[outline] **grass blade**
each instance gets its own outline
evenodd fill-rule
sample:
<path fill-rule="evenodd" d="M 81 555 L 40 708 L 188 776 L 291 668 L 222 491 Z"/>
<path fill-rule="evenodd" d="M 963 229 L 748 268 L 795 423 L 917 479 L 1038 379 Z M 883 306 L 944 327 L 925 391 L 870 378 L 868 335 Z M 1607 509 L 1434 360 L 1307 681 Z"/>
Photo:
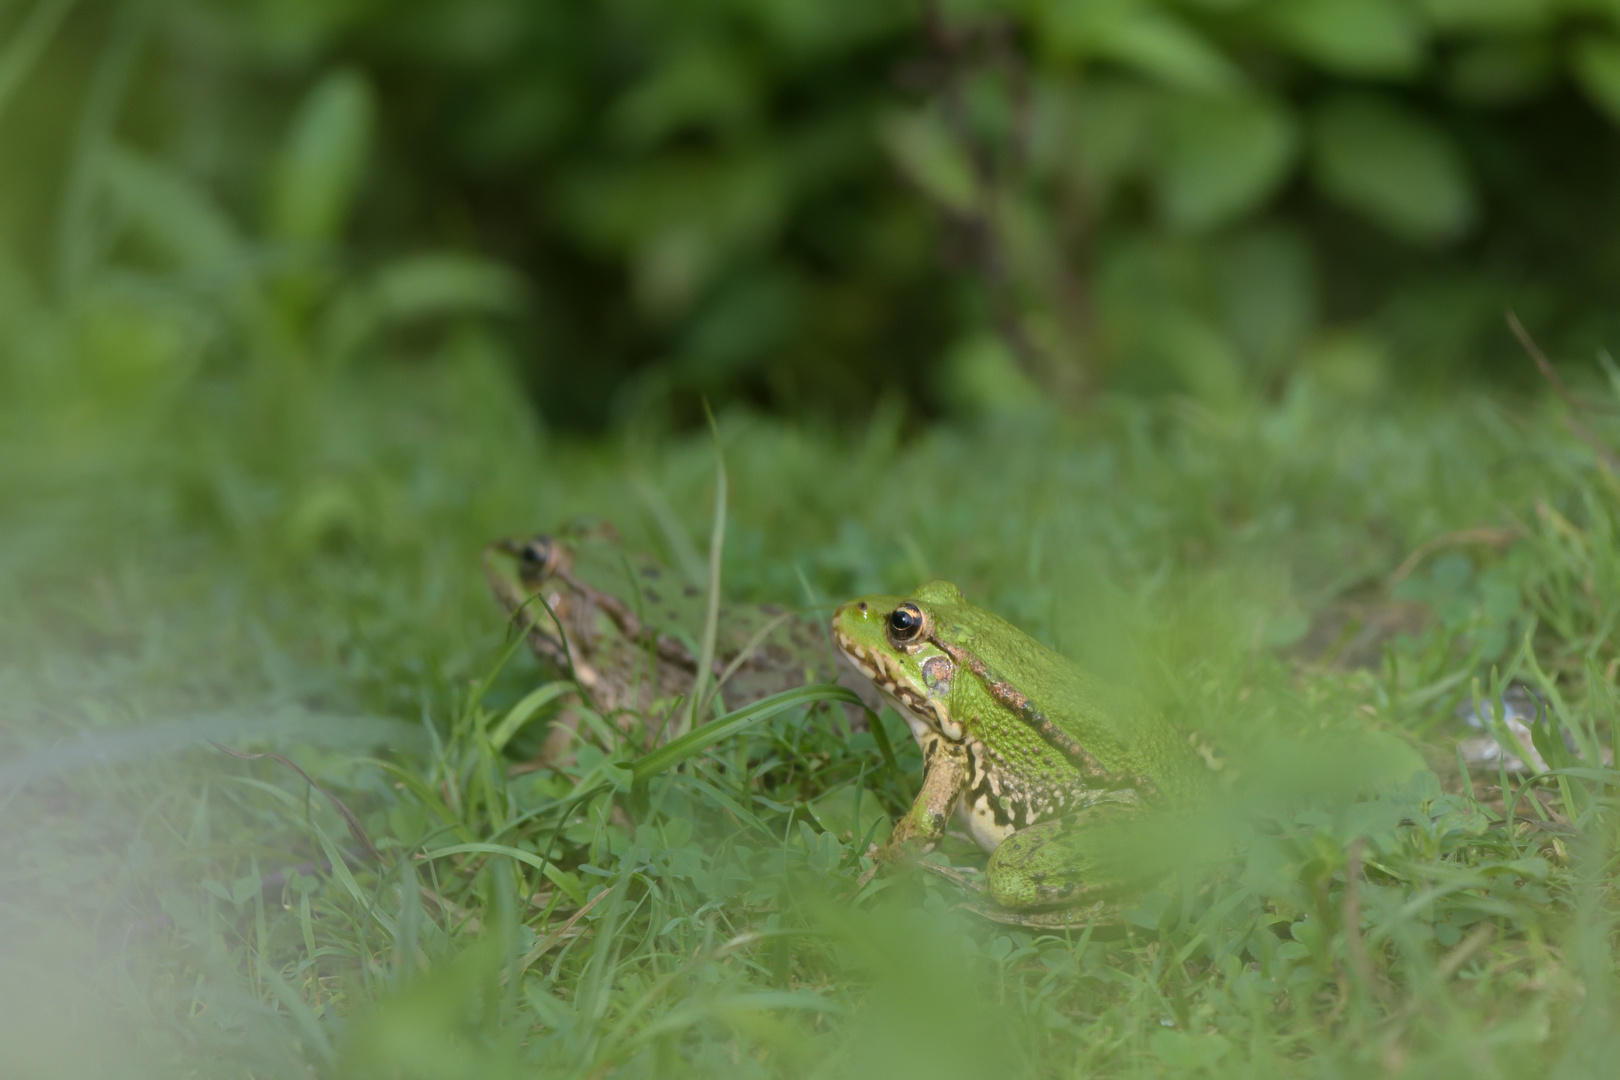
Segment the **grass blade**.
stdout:
<path fill-rule="evenodd" d="M 489 854 L 506 856 L 540 871 L 549 880 L 578 903 L 584 903 L 584 897 L 577 883 L 550 862 L 530 852 L 506 845 L 483 842 L 468 842 L 421 852 L 417 857 L 425 861 L 449 855 L 469 853 Z"/>
<path fill-rule="evenodd" d="M 490 745 L 497 752 L 503 750 L 507 744 L 547 703 L 564 694 L 576 689 L 575 684 L 568 681 L 559 681 L 543 685 L 526 696 L 511 708 L 489 736 Z"/>
<path fill-rule="evenodd" d="M 701 585 L 704 579 L 703 561 L 672 507 L 656 486 L 638 472 L 632 472 L 629 477 L 631 488 L 650 513 L 669 547 L 671 557 L 687 580 L 694 585 Z"/>
<path fill-rule="evenodd" d="M 76 4 L 77 0 L 40 0 L 3 54 L 0 54 L 0 114 L 2 114 L 10 96 L 26 78 L 64 19 Z"/>
<path fill-rule="evenodd" d="M 813 684 L 775 694 L 742 708 L 720 720 L 693 730 L 627 765 L 635 783 L 639 784 L 680 762 L 696 755 L 713 745 L 788 709 L 821 701 L 833 701 L 862 705 L 860 698 L 852 691 L 836 684 Z"/>
<path fill-rule="evenodd" d="M 722 559 L 727 499 L 727 477 L 717 429 L 712 414 L 706 410 L 714 443 L 716 474 L 715 508 L 708 557 L 707 602 L 705 619 L 693 689 L 685 715 L 675 734 L 682 737 L 703 721 L 698 707 L 700 702 L 705 703 L 707 685 L 712 672 L 718 627 Z"/>
<path fill-rule="evenodd" d="M 274 761 L 290 769 L 300 777 L 315 791 L 325 797 L 343 820 L 351 836 L 375 863 L 384 859 L 358 818 L 341 799 L 315 781 L 301 768 L 285 756 L 271 752 L 250 753 L 235 750 L 217 743 L 211 743 L 215 748 L 228 755 L 239 759 L 251 761 L 265 759 Z"/>
<path fill-rule="evenodd" d="M 711 711 L 713 700 L 736 671 L 752 657 L 766 638 L 777 628 L 794 615 L 790 612 L 785 612 L 769 621 L 756 632 L 721 673 L 698 711 L 698 715 L 708 715 Z"/>

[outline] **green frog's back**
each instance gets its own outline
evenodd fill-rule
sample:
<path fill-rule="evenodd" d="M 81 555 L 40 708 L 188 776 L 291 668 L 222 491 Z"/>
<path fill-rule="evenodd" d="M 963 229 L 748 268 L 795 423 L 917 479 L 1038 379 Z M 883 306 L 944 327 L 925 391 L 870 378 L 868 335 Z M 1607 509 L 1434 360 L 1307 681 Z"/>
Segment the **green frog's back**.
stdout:
<path fill-rule="evenodd" d="M 1042 716 L 1091 755 L 1111 774 L 1145 776 L 1166 794 L 1183 794 L 1200 784 L 1208 770 L 1186 737 L 1143 696 L 1092 674 L 993 613 L 966 602 L 958 588 L 949 582 L 931 582 L 915 591 L 916 598 L 927 603 L 939 622 L 934 631 L 947 641 L 955 641 L 981 659 L 992 676 L 998 676 L 1022 694 Z"/>

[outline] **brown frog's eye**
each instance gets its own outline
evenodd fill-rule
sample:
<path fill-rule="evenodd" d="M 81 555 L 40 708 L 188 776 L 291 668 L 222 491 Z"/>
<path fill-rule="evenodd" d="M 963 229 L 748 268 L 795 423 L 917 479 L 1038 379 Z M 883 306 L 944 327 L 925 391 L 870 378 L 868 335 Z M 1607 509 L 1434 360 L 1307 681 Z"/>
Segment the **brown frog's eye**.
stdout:
<path fill-rule="evenodd" d="M 922 636 L 925 624 L 925 614 L 914 604 L 907 602 L 899 605 L 889 615 L 886 626 L 890 641 L 897 646 L 904 646 L 915 642 Z"/>
<path fill-rule="evenodd" d="M 549 537 L 537 536 L 523 544 L 519 552 L 522 573 L 525 577 L 532 578 L 543 576 L 553 570 L 557 554 L 555 546 Z"/>

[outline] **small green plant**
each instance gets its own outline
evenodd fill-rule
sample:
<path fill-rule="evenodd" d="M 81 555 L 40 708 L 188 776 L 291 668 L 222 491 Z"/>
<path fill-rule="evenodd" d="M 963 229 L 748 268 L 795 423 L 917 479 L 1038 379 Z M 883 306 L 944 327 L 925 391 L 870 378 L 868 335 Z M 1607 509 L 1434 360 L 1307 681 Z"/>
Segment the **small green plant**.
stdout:
<path fill-rule="evenodd" d="M 865 418 L 881 394 L 901 395 L 922 415 L 973 414 L 1041 392 L 1189 392 L 1217 409 L 1244 395 L 1274 396 L 1299 365 L 1363 398 L 1385 382 L 1435 384 L 1461 373 L 1520 371 L 1518 351 L 1498 333 L 1501 310 L 1513 306 L 1559 351 L 1588 357 L 1613 337 L 1606 262 L 1614 193 L 1602 180 L 1620 106 L 1620 28 L 1604 0 L 1038 0 L 1016 3 L 828 3 L 792 13 L 772 0 L 554 10 L 514 0 L 425 0 L 397 5 L 21 0 L 0 15 L 0 153 L 10 165 L 0 204 L 0 260 L 57 289 L 80 284 L 112 236 L 98 224 L 105 149 L 149 167 L 118 167 L 115 200 L 162 247 L 224 251 L 233 232 L 276 242 L 279 318 L 323 320 L 339 354 L 409 307 L 504 305 L 511 283 L 482 265 L 432 263 L 390 279 L 381 263 L 406 251 L 496 253 L 525 279 L 527 303 L 511 332 L 530 389 L 549 424 L 596 430 L 631 417 L 701 423 L 700 401 L 743 397 L 784 414 Z M 308 259 L 341 233 L 377 280 L 347 280 L 342 303 L 309 277 L 347 268 Z"/>

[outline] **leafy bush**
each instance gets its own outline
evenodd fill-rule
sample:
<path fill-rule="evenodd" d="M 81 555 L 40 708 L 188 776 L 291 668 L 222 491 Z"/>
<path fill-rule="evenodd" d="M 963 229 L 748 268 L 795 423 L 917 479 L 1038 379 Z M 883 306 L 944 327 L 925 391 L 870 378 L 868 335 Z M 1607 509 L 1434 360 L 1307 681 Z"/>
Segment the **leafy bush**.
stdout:
<path fill-rule="evenodd" d="M 568 5 L 499 0 L 323 4 L 35 0 L 0 11 L 0 153 L 9 164 L 0 217 L 6 276 L 66 287 L 98 257 L 128 255 L 132 238 L 183 262 L 223 251 L 220 219 L 192 194 L 265 223 L 232 266 L 271 262 L 339 228 L 346 203 L 290 204 L 293 187 L 359 193 L 351 241 L 367 261 L 422 247 L 478 252 L 514 266 L 531 285 L 512 334 L 530 389 L 552 422 L 587 427 L 669 404 L 690 419 L 699 393 L 846 419 L 887 391 L 928 410 L 986 408 L 1042 390 L 1076 396 L 1105 385 L 1191 392 L 1213 403 L 1275 388 L 1291 369 L 1310 365 L 1354 395 L 1399 372 L 1428 380 L 1517 360 L 1499 321 L 1504 306 L 1559 332 L 1549 343 L 1586 353 L 1610 339 L 1616 119 L 1620 119 L 1620 8 L 1603 0 L 1031 0 L 1018 3 L 787 3 L 776 0 Z M 405 284 L 378 303 L 435 305 Z M 299 134 L 280 151 L 281 133 L 300 108 Z"/>

